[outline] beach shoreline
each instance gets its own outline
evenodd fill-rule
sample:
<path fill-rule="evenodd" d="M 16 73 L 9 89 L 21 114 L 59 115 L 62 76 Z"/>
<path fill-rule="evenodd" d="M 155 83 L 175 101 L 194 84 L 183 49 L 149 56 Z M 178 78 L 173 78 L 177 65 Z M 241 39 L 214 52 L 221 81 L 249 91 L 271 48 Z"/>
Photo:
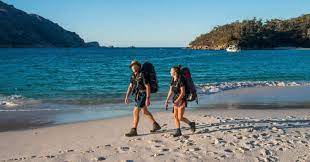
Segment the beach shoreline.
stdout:
<path fill-rule="evenodd" d="M 117 104 L 97 105 L 83 106 L 85 105 L 74 105 L 66 106 L 65 109 L 60 108 L 59 104 L 44 110 L 45 104 L 42 109 L 38 108 L 22 109 L 11 109 L 13 108 L 2 109 L 0 113 L 1 116 L 0 121 L 0 132 L 20 130 L 39 128 L 71 123 L 78 123 L 88 121 L 94 121 L 104 119 L 117 118 L 127 116 L 131 117 L 131 111 L 134 105 L 133 101 L 129 106 L 122 103 Z M 205 95 L 200 95 L 198 105 L 194 102 L 188 103 L 188 111 L 193 111 L 203 109 L 262 109 L 306 109 L 310 108 L 310 102 L 308 98 L 310 90 L 310 86 L 290 86 L 288 87 L 250 87 L 221 91 L 213 94 Z M 163 105 L 163 101 L 153 101 L 149 109 L 152 112 L 165 112 Z"/>

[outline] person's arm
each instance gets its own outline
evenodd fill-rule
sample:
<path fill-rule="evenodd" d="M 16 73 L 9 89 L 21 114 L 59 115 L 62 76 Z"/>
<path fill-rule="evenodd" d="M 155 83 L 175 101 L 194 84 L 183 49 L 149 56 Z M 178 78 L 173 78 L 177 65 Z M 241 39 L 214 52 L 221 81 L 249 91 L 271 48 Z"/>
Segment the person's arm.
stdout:
<path fill-rule="evenodd" d="M 181 89 L 180 95 L 178 97 L 175 101 L 176 105 L 177 104 L 182 100 L 185 95 L 185 86 L 182 86 Z"/>
<path fill-rule="evenodd" d="M 150 84 L 145 84 L 146 90 L 146 101 L 145 105 L 148 106 L 150 105 L 150 90 L 151 92 L 150 88 Z"/>
<path fill-rule="evenodd" d="M 172 95 L 172 86 L 170 86 L 167 97 L 165 102 L 165 106 L 167 110 L 167 108 L 169 103 L 169 101 Z"/>
<path fill-rule="evenodd" d="M 130 83 L 127 90 L 125 98 L 125 103 L 128 104 L 129 102 L 128 98 L 132 90 L 133 85 L 131 84 L 133 83 Z"/>
<path fill-rule="evenodd" d="M 166 100 L 166 102 L 170 102 L 169 101 L 172 95 L 172 86 L 170 86 Z"/>

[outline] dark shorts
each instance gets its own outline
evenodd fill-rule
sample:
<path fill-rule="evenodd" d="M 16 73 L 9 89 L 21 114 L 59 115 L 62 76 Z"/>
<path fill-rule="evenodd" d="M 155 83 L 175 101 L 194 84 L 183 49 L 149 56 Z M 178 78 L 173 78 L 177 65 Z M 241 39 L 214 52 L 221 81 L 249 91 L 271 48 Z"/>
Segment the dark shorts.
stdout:
<path fill-rule="evenodd" d="M 142 93 L 138 93 L 136 97 L 135 98 L 135 102 L 136 104 L 134 105 L 140 109 L 144 107 L 145 107 L 146 95 L 146 93 L 144 92 Z"/>

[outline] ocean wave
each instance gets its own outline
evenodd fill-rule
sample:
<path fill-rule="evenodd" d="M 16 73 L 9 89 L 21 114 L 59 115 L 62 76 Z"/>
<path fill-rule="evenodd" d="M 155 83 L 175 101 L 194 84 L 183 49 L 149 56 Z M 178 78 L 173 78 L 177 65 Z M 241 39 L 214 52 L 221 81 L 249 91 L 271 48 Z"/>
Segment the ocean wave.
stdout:
<path fill-rule="evenodd" d="M 0 94 L 0 112 L 17 111 L 52 111 L 68 109 L 67 107 L 74 106 L 85 106 L 100 105 L 102 106 L 123 104 L 123 98 L 117 97 L 108 98 L 104 97 L 85 98 L 67 99 L 65 97 L 62 99 L 35 99 L 27 98 L 21 95 L 15 95 L 5 96 Z M 199 95 L 209 95 L 230 90 L 245 88 L 258 87 L 280 87 L 303 86 L 310 86 L 310 82 L 294 81 L 242 81 L 240 82 L 222 82 L 201 84 L 197 85 L 197 91 Z M 166 97 L 166 93 L 155 94 L 152 101 L 162 101 Z M 40 107 L 40 104 L 46 104 L 48 105 L 39 109 L 32 109 Z M 61 107 L 61 109 L 57 108 Z"/>
<path fill-rule="evenodd" d="M 310 82 L 297 82 L 279 81 L 245 81 L 241 82 L 227 82 L 215 83 L 211 83 L 201 84 L 197 86 L 198 88 L 198 93 L 201 94 L 213 94 L 229 90 L 237 89 L 242 88 L 261 87 L 281 87 L 300 86 L 310 86 Z"/>
<path fill-rule="evenodd" d="M 0 109 L 0 112 L 31 112 L 46 111 L 61 111 L 64 109 Z"/>
<path fill-rule="evenodd" d="M 24 97 L 23 97 L 20 95 L 13 95 L 9 96 L 0 96 L 0 105 L 4 107 L 15 107 L 19 105 L 20 105 L 21 102 L 24 101 Z"/>
<path fill-rule="evenodd" d="M 1 107 L 4 108 L 13 108 L 21 106 L 28 104 L 34 104 L 40 102 L 37 100 L 29 99 L 24 97 L 21 95 L 12 95 L 8 96 L 0 95 L 0 109 Z"/>

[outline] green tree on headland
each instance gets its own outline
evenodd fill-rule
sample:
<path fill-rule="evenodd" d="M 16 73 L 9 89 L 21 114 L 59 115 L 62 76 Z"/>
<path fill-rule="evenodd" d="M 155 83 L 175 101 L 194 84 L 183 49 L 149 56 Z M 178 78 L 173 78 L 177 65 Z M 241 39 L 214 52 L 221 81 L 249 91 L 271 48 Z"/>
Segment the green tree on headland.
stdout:
<path fill-rule="evenodd" d="M 280 47 L 295 47 L 310 48 L 310 14 L 306 14 L 299 17 L 286 20 L 274 19 L 268 20 L 264 22 L 260 19 L 253 18 L 252 20 L 245 20 L 241 22 L 237 21 L 230 24 L 219 26 L 214 27 L 212 31 L 208 33 L 198 36 L 194 41 L 190 42 L 189 47 L 195 49 L 211 49 L 218 50 L 227 48 L 230 45 L 237 45 L 243 49 L 264 49 Z"/>

